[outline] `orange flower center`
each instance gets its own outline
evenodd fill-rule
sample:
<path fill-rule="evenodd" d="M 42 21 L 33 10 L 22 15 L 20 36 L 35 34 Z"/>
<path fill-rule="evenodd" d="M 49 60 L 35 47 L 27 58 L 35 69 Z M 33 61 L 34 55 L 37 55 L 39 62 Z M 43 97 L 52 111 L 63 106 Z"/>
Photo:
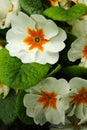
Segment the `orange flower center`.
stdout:
<path fill-rule="evenodd" d="M 0 82 L 0 88 L 4 87 L 3 86 L 2 82 L 1 84 Z"/>
<path fill-rule="evenodd" d="M 76 3 L 79 3 L 79 0 L 76 0 Z"/>
<path fill-rule="evenodd" d="M 44 49 L 43 45 L 47 43 L 48 42 L 50 41 L 44 38 L 44 34 L 43 29 L 33 30 L 29 28 L 28 27 L 28 32 L 29 36 L 27 36 L 24 40 L 24 41 L 27 45 L 31 45 L 29 46 L 29 50 L 31 50 L 37 48 L 42 51 L 44 50 Z"/>
<path fill-rule="evenodd" d="M 83 52 L 84 57 L 87 59 L 87 46 L 85 46 L 82 52 Z"/>
<path fill-rule="evenodd" d="M 75 96 L 70 96 L 71 100 L 72 99 L 70 103 L 74 103 L 79 104 L 84 103 L 82 104 L 87 104 L 87 89 L 84 87 L 82 87 L 78 94 L 74 95 Z"/>
<path fill-rule="evenodd" d="M 59 3 L 57 2 L 61 2 L 61 0 L 49 0 L 51 5 L 51 6 L 55 6 Z"/>
<path fill-rule="evenodd" d="M 42 90 L 41 93 L 42 96 L 36 101 L 43 104 L 43 108 L 46 108 L 50 106 L 51 107 L 54 109 L 58 108 L 56 106 L 57 97 L 56 99 L 57 94 L 55 92 L 51 92 L 49 93 Z"/>
<path fill-rule="evenodd" d="M 14 5 L 12 3 L 11 7 L 12 8 L 8 10 L 8 12 L 12 12 L 13 10 Z"/>

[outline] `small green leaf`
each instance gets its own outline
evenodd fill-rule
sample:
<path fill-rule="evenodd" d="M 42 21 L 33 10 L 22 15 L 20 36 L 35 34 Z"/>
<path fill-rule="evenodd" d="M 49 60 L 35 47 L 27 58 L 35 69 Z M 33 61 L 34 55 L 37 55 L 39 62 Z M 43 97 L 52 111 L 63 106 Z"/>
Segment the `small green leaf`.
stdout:
<path fill-rule="evenodd" d="M 47 77 L 52 76 L 56 73 L 61 69 L 61 65 L 59 64 L 56 65 L 58 66 L 51 68 L 53 69 L 49 71 L 52 71 L 46 76 L 49 76 Z"/>
<path fill-rule="evenodd" d="M 43 7 L 41 1 L 42 0 L 21 0 L 19 1 L 20 3 L 21 8 L 25 11 L 23 12 L 25 12 L 30 15 L 33 13 L 39 13 L 39 14 L 43 12 Z"/>
<path fill-rule="evenodd" d="M 51 7 L 47 9 L 43 12 L 44 14 L 44 15 L 48 16 L 48 17 L 53 19 L 54 20 L 63 21 L 67 21 L 79 18 L 84 15 L 87 14 L 87 6 L 83 4 L 77 4 L 73 6 L 69 9 L 67 9 L 67 10 L 61 7 L 55 6 L 56 7 Z"/>
<path fill-rule="evenodd" d="M 76 65 L 72 65 L 74 66 L 69 66 L 61 69 L 60 73 L 61 73 L 63 77 L 70 78 L 68 79 L 75 77 L 81 77 L 87 79 L 87 68 L 85 67 L 80 66 Z"/>
<path fill-rule="evenodd" d="M 18 94 L 16 102 L 16 111 L 19 118 L 23 123 L 28 124 L 30 125 L 34 123 L 32 118 L 29 118 L 26 114 L 26 109 L 23 104 L 23 98 L 26 93 L 23 91 L 22 91 Z"/>
<path fill-rule="evenodd" d="M 6 125 L 10 124 L 17 118 L 16 109 L 16 96 L 15 92 L 11 91 L 8 96 L 4 99 L 0 98 L 0 118 Z"/>
<path fill-rule="evenodd" d="M 31 87 L 39 82 L 45 77 L 46 77 L 46 76 L 48 72 L 51 67 L 51 65 L 49 64 L 43 65 L 36 63 L 27 64 L 23 64 L 18 58 L 14 57 L 12 57 L 10 56 L 8 51 L 4 48 L 5 49 L 1 49 L 0 52 L 0 81 L 6 85 L 12 88 L 27 89 L 25 88 Z"/>

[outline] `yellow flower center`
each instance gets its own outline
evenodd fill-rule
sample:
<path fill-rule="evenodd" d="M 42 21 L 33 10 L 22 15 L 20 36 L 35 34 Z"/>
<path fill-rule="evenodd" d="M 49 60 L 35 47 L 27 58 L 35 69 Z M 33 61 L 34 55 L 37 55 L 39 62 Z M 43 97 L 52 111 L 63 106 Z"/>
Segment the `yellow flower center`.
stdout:
<path fill-rule="evenodd" d="M 75 96 L 70 96 L 71 100 L 72 99 L 70 103 L 74 103 L 79 104 L 84 103 L 82 104 L 87 104 L 87 89 L 84 87 L 83 87 L 79 90 L 78 94 L 74 95 Z"/>
<path fill-rule="evenodd" d="M 41 96 L 37 101 L 37 102 L 42 103 L 43 107 L 43 108 L 52 107 L 54 109 L 58 108 L 56 106 L 57 97 L 56 99 L 57 94 L 55 92 L 51 92 L 49 93 L 42 90 L 41 92 Z"/>
<path fill-rule="evenodd" d="M 44 44 L 45 44 L 50 41 L 44 38 L 44 34 L 43 29 L 33 30 L 29 28 L 28 27 L 28 32 L 29 36 L 28 36 L 22 41 L 28 45 L 31 45 L 29 46 L 29 50 L 31 50 L 37 48 L 42 51 L 44 50 L 43 45 Z"/>

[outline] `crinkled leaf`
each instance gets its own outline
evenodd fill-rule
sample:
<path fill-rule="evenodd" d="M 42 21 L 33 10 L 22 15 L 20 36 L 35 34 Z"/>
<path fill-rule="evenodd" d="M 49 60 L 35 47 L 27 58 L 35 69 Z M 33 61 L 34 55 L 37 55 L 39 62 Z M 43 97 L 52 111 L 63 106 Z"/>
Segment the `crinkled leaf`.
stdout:
<path fill-rule="evenodd" d="M 0 96 L 0 118 L 7 126 L 7 124 L 11 124 L 17 117 L 16 110 L 16 95 L 14 91 L 11 91 L 8 96 L 4 99 L 3 100 Z"/>
<path fill-rule="evenodd" d="M 18 94 L 16 102 L 16 111 L 19 118 L 23 123 L 28 124 L 29 124 L 29 125 L 34 123 L 32 118 L 29 118 L 26 114 L 26 109 L 23 104 L 23 98 L 25 94 L 25 93 L 26 92 L 22 91 Z M 32 104 L 31 103 L 31 105 L 32 105 Z"/>
<path fill-rule="evenodd" d="M 29 14 L 36 13 L 42 13 L 43 11 L 43 7 L 41 1 L 42 0 L 20 0 L 19 3 L 20 1 L 20 5 L 23 10 L 28 14 L 31 15 Z"/>
<path fill-rule="evenodd" d="M 83 4 L 77 4 L 68 9 L 67 10 L 61 7 L 55 6 L 56 7 L 51 7 L 47 9 L 43 12 L 44 14 L 44 15 L 48 16 L 48 17 L 53 19 L 54 20 L 63 21 L 67 21 L 79 18 L 84 15 L 87 14 L 87 6 Z"/>
<path fill-rule="evenodd" d="M 25 89 L 34 85 L 41 81 L 44 77 L 46 77 L 47 74 L 51 66 L 50 64 L 43 65 L 36 63 L 27 64 L 23 64 L 19 59 L 15 57 L 11 57 L 9 54 L 9 52 L 5 49 L 1 49 L 0 52 L 0 81 L 10 87 L 13 88 Z"/>

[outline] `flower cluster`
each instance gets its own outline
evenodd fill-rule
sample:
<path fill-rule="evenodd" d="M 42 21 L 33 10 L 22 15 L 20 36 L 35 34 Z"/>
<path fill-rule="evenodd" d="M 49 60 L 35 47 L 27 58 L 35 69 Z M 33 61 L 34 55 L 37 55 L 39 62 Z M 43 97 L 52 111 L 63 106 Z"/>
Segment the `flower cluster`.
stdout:
<path fill-rule="evenodd" d="M 13 121 L 17 117 L 25 123 L 29 124 L 33 123 L 43 125 L 46 123 L 54 124 L 58 125 L 62 123 L 63 125 L 66 124 L 66 119 L 72 122 L 71 118 L 77 120 L 77 125 L 82 124 L 87 121 L 87 28 L 87 0 L 45 0 L 46 3 L 44 4 L 43 0 L 38 0 L 39 4 L 36 1 L 35 6 L 30 0 L 29 3 L 25 0 L 0 0 L 0 6 L 1 4 L 0 13 L 0 95 L 1 105 L 5 100 L 7 109 L 12 109 L 11 116 L 13 117 L 9 120 L 8 113 L 5 121 L 6 124 Z M 9 104 L 11 101 L 13 109 Z M 42 9 L 39 9 L 39 6 L 42 7 Z M 6 109 L 3 109 L 5 114 Z M 3 122 L 2 116 L 0 118 Z M 0 114 L 3 115 L 1 111 Z"/>

